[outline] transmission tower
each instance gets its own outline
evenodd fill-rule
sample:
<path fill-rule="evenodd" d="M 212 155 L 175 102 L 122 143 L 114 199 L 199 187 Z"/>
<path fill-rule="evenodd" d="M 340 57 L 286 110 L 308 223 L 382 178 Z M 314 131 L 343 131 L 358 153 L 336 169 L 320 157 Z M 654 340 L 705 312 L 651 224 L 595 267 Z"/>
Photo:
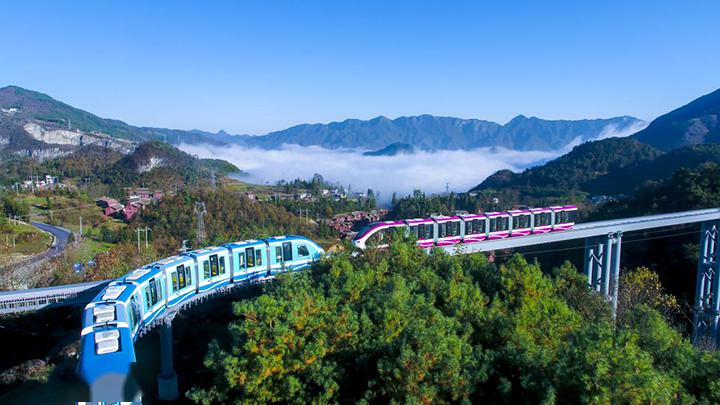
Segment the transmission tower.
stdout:
<path fill-rule="evenodd" d="M 204 221 L 204 217 L 207 213 L 206 207 L 204 201 L 196 201 L 194 207 L 194 212 L 197 217 L 197 233 L 196 238 L 198 244 L 202 244 L 205 240 L 207 236 Z"/>
<path fill-rule="evenodd" d="M 212 191 L 216 191 L 216 177 L 215 170 L 213 169 L 211 169 L 211 185 Z"/>

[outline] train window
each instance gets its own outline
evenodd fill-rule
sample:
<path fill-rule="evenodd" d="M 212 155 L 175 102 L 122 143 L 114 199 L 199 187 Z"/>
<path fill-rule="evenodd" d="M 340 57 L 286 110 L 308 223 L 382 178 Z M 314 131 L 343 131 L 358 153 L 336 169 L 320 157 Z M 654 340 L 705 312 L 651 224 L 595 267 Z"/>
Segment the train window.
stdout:
<path fill-rule="evenodd" d="M 466 220 L 465 223 L 465 235 L 477 233 L 476 232 L 476 228 L 477 224 L 476 220 Z"/>
<path fill-rule="evenodd" d="M 176 271 L 172 272 L 171 275 L 173 286 L 173 292 L 179 291 L 184 288 L 191 283 L 191 278 L 190 267 L 185 267 L 184 265 L 176 266 Z"/>
<path fill-rule="evenodd" d="M 218 255 L 211 255 L 209 258 L 211 270 L 211 275 L 216 277 L 219 273 Z"/>
<path fill-rule="evenodd" d="M 368 243 L 372 246 L 374 246 L 381 243 L 385 238 L 385 230 L 378 230 L 371 234 L 369 238 L 368 239 Z"/>
<path fill-rule="evenodd" d="M 513 229 L 522 229 L 529 228 L 530 224 L 530 219 L 529 215 L 522 214 L 513 217 Z"/>
<path fill-rule="evenodd" d="M 206 260 L 207 261 L 203 261 L 203 271 L 204 279 L 209 279 L 210 277 L 211 272 L 210 267 L 210 262 Z"/>
<path fill-rule="evenodd" d="M 285 242 L 281 245 L 283 245 L 283 257 L 285 261 L 292 261 L 293 259 L 292 244 L 291 242 Z"/>
<path fill-rule="evenodd" d="M 225 258 L 224 256 L 220 256 L 219 259 L 219 273 L 222 274 L 220 275 L 225 274 L 226 270 L 225 265 Z"/>
<path fill-rule="evenodd" d="M 430 224 L 419 224 L 418 227 L 418 239 L 422 240 L 425 239 L 431 239 L 432 237 L 432 225 Z"/>
<path fill-rule="evenodd" d="M 306 245 L 304 244 L 299 244 L 298 247 L 298 255 L 301 257 L 305 257 L 309 256 L 309 251 Z"/>
<path fill-rule="evenodd" d="M 447 222 L 447 230 L 448 236 L 459 236 L 460 234 L 460 222 L 458 221 Z"/>
<path fill-rule="evenodd" d="M 447 235 L 447 224 L 445 223 L 442 223 L 438 224 L 438 237 L 441 238 L 446 237 Z"/>
<path fill-rule="evenodd" d="M 491 218 L 490 221 L 490 232 L 505 231 L 509 230 L 509 217 L 497 217 L 495 218 Z"/>
<path fill-rule="evenodd" d="M 419 226 L 417 225 L 411 225 L 413 226 L 409 226 L 409 235 L 411 235 L 415 238 L 418 239 L 419 237 Z"/>
<path fill-rule="evenodd" d="M 248 268 L 253 267 L 255 266 L 254 255 L 254 248 L 250 247 L 245 249 L 245 255 L 247 259 L 247 266 Z"/>
<path fill-rule="evenodd" d="M 550 213 L 538 213 L 536 214 L 535 215 L 534 222 L 534 226 L 537 227 L 550 225 Z"/>
<path fill-rule="evenodd" d="M 137 301 L 135 297 L 135 295 L 133 295 L 130 302 L 129 309 L 128 313 L 130 322 L 130 328 L 132 331 L 140 318 L 140 313 L 137 305 Z"/>
<path fill-rule="evenodd" d="M 262 264 L 262 252 L 260 249 L 256 249 L 255 252 L 255 261 L 257 266 L 263 265 Z"/>
<path fill-rule="evenodd" d="M 477 219 L 473 221 L 476 222 L 476 232 L 479 233 L 485 233 L 486 231 L 486 222 L 485 220 Z"/>
<path fill-rule="evenodd" d="M 162 296 L 158 294 L 159 291 L 157 287 L 156 279 L 151 279 L 148 285 L 145 289 L 146 299 L 146 308 L 149 309 L 153 307 L 162 297 Z"/>
<path fill-rule="evenodd" d="M 190 266 L 185 266 L 184 268 L 185 272 L 185 276 L 187 285 L 191 285 L 192 283 L 192 271 Z"/>
<path fill-rule="evenodd" d="M 186 284 L 185 274 L 183 266 L 178 266 L 177 276 L 178 280 L 178 290 L 185 288 Z"/>
<path fill-rule="evenodd" d="M 242 252 L 238 252 L 237 257 L 238 266 L 241 270 L 244 266 L 244 264 L 245 254 Z"/>
<path fill-rule="evenodd" d="M 281 263 L 282 261 L 282 250 L 281 246 L 275 246 L 275 255 L 276 263 Z"/>
<path fill-rule="evenodd" d="M 556 223 L 565 223 L 569 222 L 568 213 L 567 211 L 558 211 L 560 212 L 556 212 Z"/>

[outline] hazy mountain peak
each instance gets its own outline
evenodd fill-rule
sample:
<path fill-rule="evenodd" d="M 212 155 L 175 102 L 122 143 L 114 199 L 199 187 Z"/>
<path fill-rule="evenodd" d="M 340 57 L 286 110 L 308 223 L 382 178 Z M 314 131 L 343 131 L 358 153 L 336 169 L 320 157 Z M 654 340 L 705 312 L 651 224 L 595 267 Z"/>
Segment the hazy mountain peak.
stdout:
<path fill-rule="evenodd" d="M 654 146 L 662 150 L 669 150 L 684 146 L 706 143 L 720 143 L 720 88 L 668 113 L 663 115 L 652 121 L 648 127 L 633 136 L 638 140 Z"/>

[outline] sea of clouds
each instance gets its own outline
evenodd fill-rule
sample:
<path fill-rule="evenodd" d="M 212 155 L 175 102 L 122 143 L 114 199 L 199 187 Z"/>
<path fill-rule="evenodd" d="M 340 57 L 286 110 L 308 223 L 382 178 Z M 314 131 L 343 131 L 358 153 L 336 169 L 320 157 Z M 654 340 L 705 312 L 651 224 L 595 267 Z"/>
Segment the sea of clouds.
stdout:
<path fill-rule="evenodd" d="M 318 172 L 328 181 L 338 183 L 357 191 L 372 189 L 379 194 L 379 202 L 387 204 L 395 191 L 399 196 L 410 194 L 417 188 L 429 194 L 444 192 L 447 183 L 451 191 L 464 192 L 475 186 L 497 170 L 506 169 L 517 171 L 540 164 L 566 153 L 581 142 L 576 140 L 557 151 L 517 151 L 498 148 L 480 148 L 475 150 L 422 152 L 392 156 L 365 156 L 359 151 L 325 149 L 318 146 L 285 145 L 275 150 L 248 148 L 238 145 L 221 147 L 204 144 L 183 144 L 179 146 L 183 151 L 202 158 L 213 158 L 227 160 L 249 174 L 239 179 L 258 184 L 275 184 L 278 180 L 308 179 Z M 639 129 L 631 128 L 620 131 L 609 126 L 596 139 L 602 139 L 614 136 L 628 136 Z"/>

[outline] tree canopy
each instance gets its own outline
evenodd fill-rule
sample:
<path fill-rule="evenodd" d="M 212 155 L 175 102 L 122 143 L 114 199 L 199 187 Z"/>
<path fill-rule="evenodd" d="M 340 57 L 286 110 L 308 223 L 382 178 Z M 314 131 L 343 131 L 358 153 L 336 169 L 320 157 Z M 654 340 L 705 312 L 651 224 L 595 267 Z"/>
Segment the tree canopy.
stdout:
<path fill-rule="evenodd" d="M 343 253 L 324 260 L 309 271 L 281 276 L 259 297 L 233 304 L 237 318 L 229 326 L 232 342 L 228 345 L 212 342 L 205 363 L 214 377 L 214 385 L 191 389 L 189 397 L 199 403 L 256 403 L 261 402 L 320 403 L 452 403 L 459 402 L 542 403 L 570 402 L 593 403 L 629 403 L 720 402 L 717 378 L 720 367 L 718 355 L 697 351 L 654 309 L 641 303 L 626 309 L 622 322 L 613 323 L 606 300 L 587 288 L 585 280 L 569 263 L 547 274 L 518 255 L 499 267 L 480 255 L 449 256 L 439 251 L 429 255 L 400 240 L 387 251 L 370 251 L 355 257 Z"/>

